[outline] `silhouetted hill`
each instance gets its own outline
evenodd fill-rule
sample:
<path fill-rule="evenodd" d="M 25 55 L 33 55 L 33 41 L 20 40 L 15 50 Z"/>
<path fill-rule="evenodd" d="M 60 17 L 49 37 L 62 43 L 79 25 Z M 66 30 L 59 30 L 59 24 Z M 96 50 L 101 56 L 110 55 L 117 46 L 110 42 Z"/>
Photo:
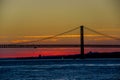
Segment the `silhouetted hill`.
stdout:
<path fill-rule="evenodd" d="M 84 56 L 87 58 L 120 58 L 120 52 L 110 52 L 112 53 L 108 52 L 101 53 L 95 52 L 90 52 Z"/>

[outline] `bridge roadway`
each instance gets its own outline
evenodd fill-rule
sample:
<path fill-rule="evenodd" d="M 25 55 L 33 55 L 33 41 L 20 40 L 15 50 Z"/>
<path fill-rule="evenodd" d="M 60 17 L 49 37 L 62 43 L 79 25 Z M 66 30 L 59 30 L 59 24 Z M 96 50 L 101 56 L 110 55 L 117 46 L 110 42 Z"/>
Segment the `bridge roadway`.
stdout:
<path fill-rule="evenodd" d="M 76 44 L 42 44 L 40 45 L 30 44 L 24 45 L 26 44 L 15 44 L 17 45 L 13 44 L 0 44 L 0 48 L 78 48 L 82 45 Z M 84 47 L 95 48 L 120 48 L 120 45 L 100 45 L 94 44 L 96 45 L 87 44 L 85 45 L 84 46 Z"/>

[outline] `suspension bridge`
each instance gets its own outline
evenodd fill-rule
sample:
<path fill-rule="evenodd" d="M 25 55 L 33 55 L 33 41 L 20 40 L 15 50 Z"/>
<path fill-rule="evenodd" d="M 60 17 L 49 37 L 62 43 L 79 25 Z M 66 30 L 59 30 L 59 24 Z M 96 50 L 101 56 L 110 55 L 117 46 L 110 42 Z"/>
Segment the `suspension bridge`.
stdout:
<path fill-rule="evenodd" d="M 65 47 L 69 48 L 74 47 L 81 47 L 83 45 L 85 47 L 93 47 L 100 48 L 98 47 L 107 48 L 119 48 L 120 46 L 120 45 L 114 45 L 108 44 L 110 45 L 106 44 L 102 45 L 98 44 L 92 44 L 94 45 L 90 44 L 84 44 L 84 28 L 88 30 L 103 36 L 108 38 L 112 38 L 112 39 L 120 41 L 120 38 L 115 37 L 104 34 L 89 28 L 84 26 L 79 26 L 81 27 L 77 27 L 73 29 L 63 32 L 59 34 L 44 38 L 40 39 L 41 40 L 36 40 L 25 42 L 18 43 L 4 44 L 0 44 L 0 48 L 53 48 L 57 47 L 57 48 L 61 47 Z M 78 29 L 79 29 L 80 29 L 80 37 L 81 35 L 80 39 L 80 43 L 82 44 L 31 44 L 34 42 L 38 42 L 50 39 L 55 38 L 59 36 L 63 35 L 67 33 L 69 33 Z"/>
<path fill-rule="evenodd" d="M 59 34 L 44 38 L 39 40 L 35 40 L 31 41 L 18 43 L 8 44 L 0 44 L 0 48 L 68 48 L 79 47 L 81 52 L 81 56 L 84 56 L 84 47 L 88 47 L 101 48 L 120 48 L 120 45 L 109 45 L 103 44 L 105 45 L 96 44 L 90 45 L 92 44 L 84 44 L 84 29 L 86 29 L 90 31 L 103 36 L 108 38 L 112 38 L 112 39 L 120 41 L 120 38 L 115 37 L 108 35 L 102 33 L 92 29 L 84 26 L 79 26 L 81 27 L 76 27 L 67 31 L 63 32 Z M 80 37 L 80 44 L 30 44 L 30 43 L 43 41 L 46 40 L 47 40 L 58 37 L 59 36 L 63 35 L 67 33 L 69 33 L 73 31 L 78 30 L 79 28 L 80 35 L 79 33 Z"/>

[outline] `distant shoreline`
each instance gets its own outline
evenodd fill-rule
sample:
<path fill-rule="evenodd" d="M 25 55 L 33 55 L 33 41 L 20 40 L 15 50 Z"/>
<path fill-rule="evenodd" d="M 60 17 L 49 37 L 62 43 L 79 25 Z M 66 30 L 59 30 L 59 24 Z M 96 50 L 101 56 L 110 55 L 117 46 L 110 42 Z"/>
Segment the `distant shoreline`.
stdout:
<path fill-rule="evenodd" d="M 79 54 L 74 54 L 76 55 L 72 55 L 60 56 L 40 56 L 40 55 L 37 57 L 23 57 L 9 58 L 0 58 L 0 60 L 7 59 L 21 59 L 19 60 L 24 59 L 80 59 L 81 55 Z M 107 53 L 108 52 L 104 53 L 94 52 L 90 52 L 84 55 L 86 59 L 87 58 L 120 58 L 120 52 L 113 52 L 109 53 L 111 52 Z"/>

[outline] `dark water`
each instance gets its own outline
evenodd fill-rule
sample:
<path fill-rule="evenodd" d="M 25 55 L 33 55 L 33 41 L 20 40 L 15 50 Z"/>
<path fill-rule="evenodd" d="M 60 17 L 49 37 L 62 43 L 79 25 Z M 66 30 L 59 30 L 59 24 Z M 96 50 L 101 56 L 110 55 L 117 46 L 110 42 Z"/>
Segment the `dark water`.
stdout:
<path fill-rule="evenodd" d="M 34 60 L 30 59 L 32 60 L 0 60 L 0 80 L 120 80 L 120 59 L 94 59 L 76 60 L 36 60 L 38 59 Z"/>

